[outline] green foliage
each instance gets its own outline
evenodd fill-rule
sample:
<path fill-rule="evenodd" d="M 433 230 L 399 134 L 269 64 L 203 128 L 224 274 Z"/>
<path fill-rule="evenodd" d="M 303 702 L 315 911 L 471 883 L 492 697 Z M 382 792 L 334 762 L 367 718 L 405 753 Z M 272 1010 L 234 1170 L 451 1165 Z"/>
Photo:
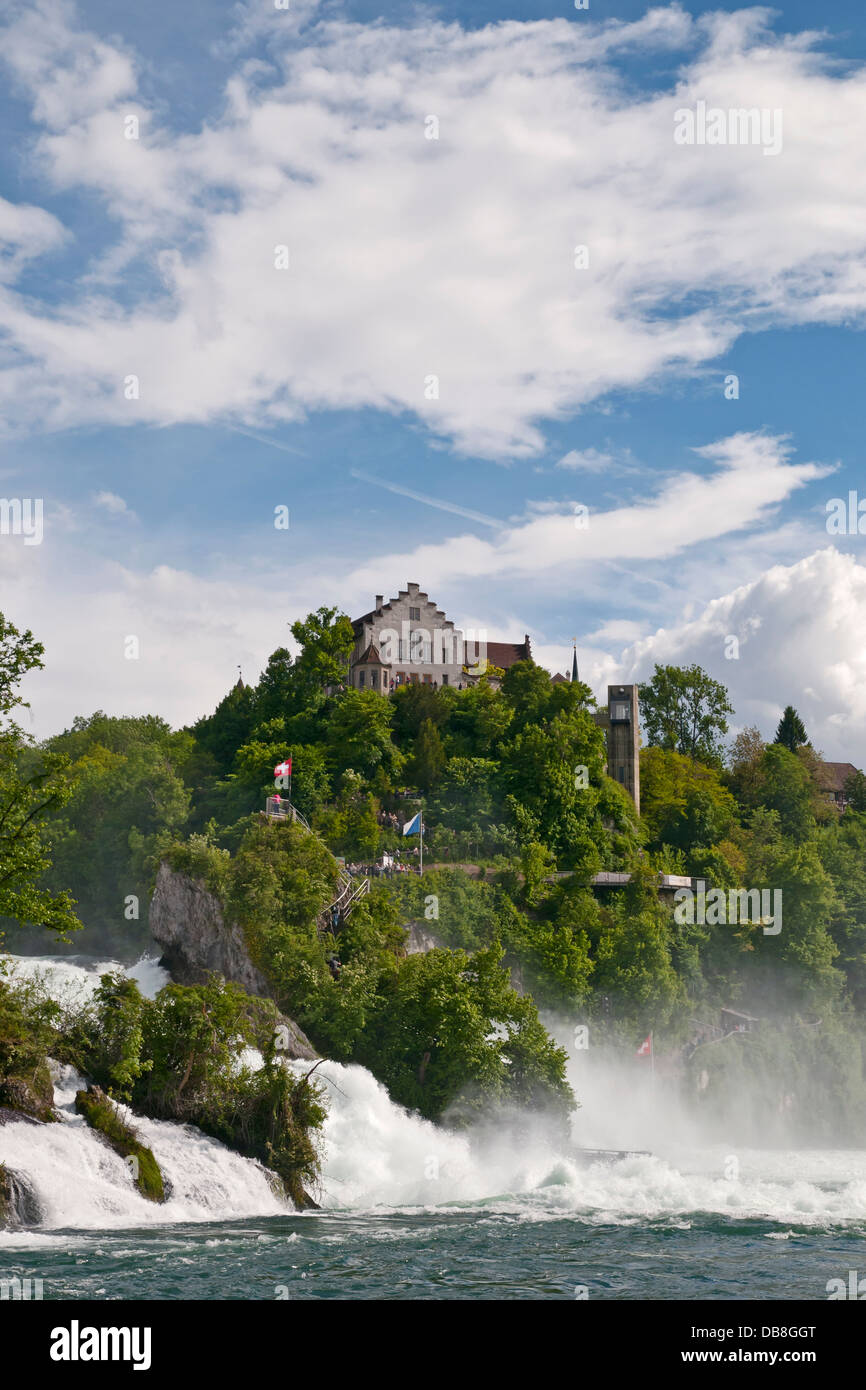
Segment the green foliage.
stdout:
<path fill-rule="evenodd" d="M 802 843 L 814 835 L 816 826 L 816 804 L 819 796 L 808 763 L 778 743 L 767 745 L 757 764 L 753 785 L 743 794 L 742 803 L 748 809 L 761 807 L 778 813 L 782 834 L 797 843 Z"/>
<path fill-rule="evenodd" d="M 123 1119 L 114 1103 L 98 1087 L 76 1092 L 75 1105 L 76 1111 L 83 1116 L 90 1127 L 103 1135 L 115 1152 L 125 1159 L 134 1158 L 133 1179 L 142 1196 L 159 1204 L 165 1200 L 165 1193 L 163 1177 L 152 1151 L 141 1142 L 134 1128 Z"/>
<path fill-rule="evenodd" d="M 777 729 L 774 742 L 782 746 L 792 753 L 796 753 L 798 747 L 808 742 L 804 725 L 798 713 L 792 706 L 788 705 L 784 710 Z"/>
<path fill-rule="evenodd" d="M 317 699 L 326 687 L 336 686 L 345 681 L 349 657 L 354 645 L 354 635 L 350 619 L 336 609 L 322 606 L 314 613 L 308 614 L 305 620 L 294 622 L 291 627 L 292 635 L 301 646 L 301 652 L 295 664 L 293 675 L 293 687 L 298 705 L 306 704 Z"/>
<path fill-rule="evenodd" d="M 107 973 L 89 1002 L 62 1007 L 49 1001 L 43 985 L 0 982 L 0 1103 L 38 1113 L 15 1100 L 21 1098 L 20 1077 L 47 1079 L 46 1052 L 72 1063 L 96 1082 L 96 1087 L 77 1095 L 77 1109 L 125 1156 L 133 1153 L 139 1161 L 139 1187 L 152 1200 L 162 1200 L 161 1177 L 150 1153 L 118 1113 L 113 1099 L 127 1100 L 136 1113 L 193 1125 L 273 1170 L 296 1205 L 307 1206 L 306 1186 L 316 1182 L 319 1168 L 316 1133 L 325 1115 L 316 1083 L 289 1070 L 276 1055 L 278 1014 L 273 1001 L 248 997 L 242 990 L 215 976 L 200 986 L 167 985 L 153 1001 L 143 998 L 133 980 Z M 257 1046 L 265 1064 L 255 1073 L 244 1062 L 243 1051 Z M 47 1096 L 41 1091 L 42 1119 L 53 1095 L 49 1079 Z"/>
<path fill-rule="evenodd" d="M 33 983 L 11 982 L 0 979 L 0 1106 L 16 1110 L 42 1120 L 53 1119 L 53 1088 L 45 1060 L 54 1036 L 52 1025 L 56 1010 Z"/>
<path fill-rule="evenodd" d="M 495 944 L 470 956 L 460 951 L 435 951 L 409 957 L 383 987 L 379 1005 L 359 1038 L 356 1059 L 369 1067 L 386 1085 L 393 1098 L 433 1120 L 450 1113 L 451 1120 L 465 1120 L 492 1104 L 530 1104 L 566 1115 L 574 1101 L 565 1078 L 566 1054 L 549 1039 L 530 1000 L 518 997 L 501 967 L 502 948 Z"/>
<path fill-rule="evenodd" d="M 656 664 L 652 679 L 640 685 L 639 694 L 642 727 L 649 743 L 707 763 L 721 765 L 722 740 L 728 729 L 727 716 L 733 712 L 725 687 L 696 664 L 686 668 Z"/>
<path fill-rule="evenodd" d="M 659 902 L 654 873 L 646 868 L 633 873 L 631 882 L 600 915 L 599 925 L 591 934 L 594 962 L 593 982 L 596 1000 L 610 1000 L 609 1011 L 614 1029 L 620 1037 L 629 1037 L 651 1027 L 658 1030 L 669 1028 L 685 1002 L 685 988 L 674 964 L 675 936 L 670 912 Z"/>
<path fill-rule="evenodd" d="M 442 741 L 437 728 L 433 721 L 428 718 L 421 724 L 415 744 L 414 753 L 407 769 L 408 774 L 413 784 L 425 792 L 431 791 L 441 779 L 446 760 Z"/>
<path fill-rule="evenodd" d="M 249 739 L 256 721 L 256 701 L 253 689 L 239 681 L 221 701 L 212 715 L 199 719 L 193 726 L 192 731 L 197 742 L 213 759 L 218 771 L 224 775 L 230 769 L 237 749 Z"/>
<path fill-rule="evenodd" d="M 327 724 L 326 737 L 330 765 L 336 772 L 349 768 L 368 779 L 381 768 L 389 779 L 396 776 L 402 764 L 402 759 L 391 738 L 391 725 L 394 712 L 391 703 L 375 691 L 349 689 L 335 702 Z"/>
<path fill-rule="evenodd" d="M 0 927 L 5 918 L 20 926 L 34 925 L 46 928 L 66 939 L 67 933 L 81 928 L 67 887 L 55 892 L 41 884 L 51 865 L 50 849 L 44 834 L 44 824 L 49 814 L 65 804 L 71 795 L 68 759 L 49 753 L 35 754 L 31 742 L 10 716 L 16 708 L 27 706 L 16 687 L 28 671 L 41 668 L 44 649 L 29 630 L 22 633 L 0 613 Z"/>
<path fill-rule="evenodd" d="M 62 807 L 51 809 L 44 836 L 51 841 L 54 866 L 50 879 L 67 885 L 77 900 L 81 914 L 107 945 L 144 942 L 146 934 L 146 905 L 162 847 L 186 824 L 191 797 L 182 777 L 193 757 L 194 743 L 187 735 L 173 735 L 164 721 L 153 718 L 111 718 L 99 712 L 88 719 L 76 718 L 71 729 L 46 742 L 47 755 L 64 759 L 75 785 Z M 127 919 L 125 906 L 131 895 L 139 900 L 138 918 Z"/>
<path fill-rule="evenodd" d="M 687 864 L 695 851 L 712 846 L 727 836 L 738 819 L 738 809 L 733 796 L 723 785 L 716 769 L 672 750 L 652 746 L 641 750 L 640 763 L 642 816 L 650 846 L 668 846 L 683 852 Z"/>

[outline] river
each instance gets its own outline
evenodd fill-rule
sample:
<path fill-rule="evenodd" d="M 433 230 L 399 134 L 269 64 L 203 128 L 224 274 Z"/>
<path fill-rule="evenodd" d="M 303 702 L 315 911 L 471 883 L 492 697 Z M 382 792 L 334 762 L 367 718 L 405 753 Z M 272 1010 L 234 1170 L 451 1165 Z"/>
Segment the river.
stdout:
<path fill-rule="evenodd" d="M 125 1164 L 90 1131 L 72 1107 L 79 1079 L 71 1068 L 55 1068 L 55 1096 L 62 1123 L 43 1127 L 16 1121 L 0 1127 L 0 1161 L 27 1175 L 42 1207 L 39 1227 L 0 1233 L 0 1278 L 41 1279 L 45 1299 L 697 1299 L 827 1299 L 827 1282 L 866 1268 L 866 1149 L 746 1148 L 706 1142 L 686 1115 L 636 1067 L 610 1070 L 584 1053 L 572 1058 L 572 1079 L 582 1102 L 573 1131 L 579 1144 L 652 1149 L 613 1165 L 580 1165 L 568 1148 L 553 1150 L 544 1134 L 492 1125 L 452 1134 L 402 1111 L 366 1069 L 327 1062 L 319 1068 L 328 1096 L 320 1212 L 289 1213 L 274 1196 L 260 1167 L 188 1127 L 133 1117 L 172 1188 L 170 1201 L 158 1207 L 140 1198 Z M 113 962 L 15 959 L 17 972 L 48 971 L 52 994 L 90 990 Z M 144 960 L 128 971 L 151 994 L 168 978 L 154 961 Z"/>

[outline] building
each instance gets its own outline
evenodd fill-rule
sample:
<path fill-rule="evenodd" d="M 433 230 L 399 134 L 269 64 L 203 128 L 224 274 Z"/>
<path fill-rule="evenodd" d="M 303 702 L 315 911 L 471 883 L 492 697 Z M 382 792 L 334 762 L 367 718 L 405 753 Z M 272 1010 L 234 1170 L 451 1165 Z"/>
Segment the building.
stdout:
<path fill-rule="evenodd" d="M 623 786 L 633 799 L 636 809 L 640 814 L 640 765 L 639 758 L 640 742 L 638 696 L 638 686 L 632 685 L 608 685 L 606 707 L 595 712 L 595 721 L 605 732 L 607 747 L 608 775 Z"/>
<path fill-rule="evenodd" d="M 495 683 L 497 670 L 506 671 L 518 661 L 532 659 L 531 639 L 527 633 L 522 642 L 488 642 L 485 631 L 461 631 L 415 582 L 410 584 L 386 602 L 383 595 L 376 595 L 373 609 L 353 621 L 355 644 L 349 660 L 349 684 L 358 690 L 372 689 L 386 695 L 406 682 L 461 688 L 473 684 L 485 674 Z M 638 686 L 608 686 L 607 705 L 593 716 L 606 735 L 609 775 L 626 789 L 640 811 Z M 570 680 L 578 681 L 577 653 L 575 640 Z M 555 674 L 553 683 L 565 682 L 569 678 Z"/>
<path fill-rule="evenodd" d="M 405 683 L 460 687 L 472 684 L 493 669 L 506 670 L 518 661 L 532 659 L 531 644 L 528 634 L 518 643 L 489 642 L 484 631 L 461 631 L 415 582 L 410 584 L 386 602 L 383 595 L 376 595 L 373 609 L 352 622 L 355 644 L 349 660 L 349 683 L 357 689 L 374 689 L 386 694 Z"/>
<path fill-rule="evenodd" d="M 848 804 L 848 796 L 846 790 L 846 784 L 851 777 L 855 776 L 858 770 L 850 762 L 819 762 L 817 770 L 818 783 L 824 795 L 840 812 L 845 810 Z"/>

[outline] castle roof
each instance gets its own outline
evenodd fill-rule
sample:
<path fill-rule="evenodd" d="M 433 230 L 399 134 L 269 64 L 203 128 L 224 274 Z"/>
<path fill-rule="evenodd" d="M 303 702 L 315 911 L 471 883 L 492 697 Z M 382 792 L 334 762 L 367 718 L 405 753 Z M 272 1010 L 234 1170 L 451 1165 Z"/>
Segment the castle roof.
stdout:
<path fill-rule="evenodd" d="M 364 664 L 386 666 L 389 664 L 382 661 L 377 648 L 375 644 L 371 643 L 358 660 L 357 665 Z"/>
<path fill-rule="evenodd" d="M 531 659 L 531 650 L 528 635 L 522 643 L 487 642 L 486 647 L 486 654 L 488 663 L 501 669 L 506 670 L 517 662 L 523 660 Z"/>

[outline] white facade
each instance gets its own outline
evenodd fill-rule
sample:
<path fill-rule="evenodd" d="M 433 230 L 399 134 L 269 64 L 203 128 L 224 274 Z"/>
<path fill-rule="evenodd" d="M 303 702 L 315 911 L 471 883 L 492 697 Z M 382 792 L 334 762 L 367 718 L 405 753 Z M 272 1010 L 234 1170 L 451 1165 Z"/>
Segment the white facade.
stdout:
<path fill-rule="evenodd" d="M 385 693 L 401 684 L 411 682 L 435 685 L 466 685 L 470 678 L 464 670 L 464 636 L 418 585 L 412 583 L 386 604 L 382 595 L 377 595 L 374 609 L 353 624 L 356 640 L 350 660 L 350 684 L 359 689 L 373 688 Z"/>

